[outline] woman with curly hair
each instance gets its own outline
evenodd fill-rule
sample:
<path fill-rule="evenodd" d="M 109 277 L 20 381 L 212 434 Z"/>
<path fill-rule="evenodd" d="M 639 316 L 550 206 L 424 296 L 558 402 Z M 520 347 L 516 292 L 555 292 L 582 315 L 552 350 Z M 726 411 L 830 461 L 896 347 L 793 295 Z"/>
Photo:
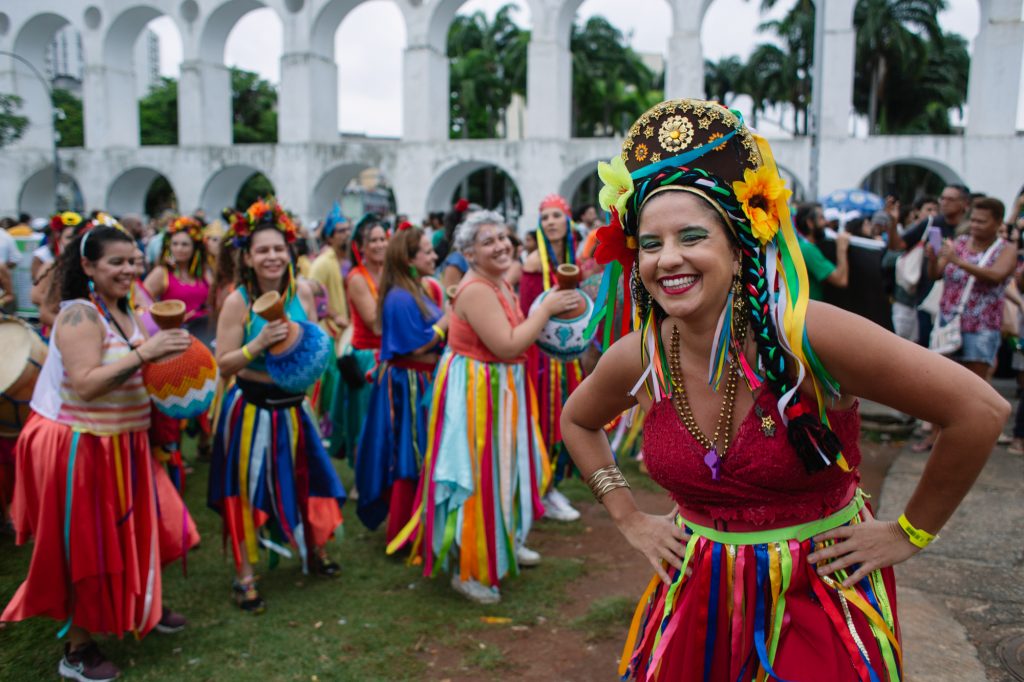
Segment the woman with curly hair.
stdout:
<path fill-rule="evenodd" d="M 299 552 L 304 570 L 331 577 L 340 573 L 340 566 L 329 558 L 326 545 L 342 522 L 341 507 L 347 496 L 321 442 L 315 420 L 305 395 L 276 386 L 267 371 L 266 351 L 289 336 L 287 320 L 266 321 L 252 311 L 252 303 L 264 293 L 276 291 L 284 298 L 284 309 L 290 321 L 316 320 L 312 291 L 295 277 L 291 245 L 296 237 L 296 226 L 278 203 L 259 200 L 244 213 L 235 216 L 222 244 L 220 271 L 233 272 L 236 288 L 226 299 L 218 319 L 216 343 L 218 365 L 222 376 L 235 380 L 223 398 L 215 432 L 207 504 L 221 514 L 235 561 L 236 577 L 233 586 L 236 602 L 246 612 L 261 613 L 265 608 L 253 570 L 262 546 L 289 557 L 288 543 Z"/>
<path fill-rule="evenodd" d="M 64 623 L 59 636 L 69 635 L 58 671 L 63 678 L 83 681 L 112 680 L 120 674 L 116 666 L 104 657 L 91 636 L 97 633 L 146 635 L 153 629 L 170 633 L 185 627 L 184 618 L 164 608 L 160 566 L 181 556 L 200 539 L 184 505 L 161 468 L 152 466 L 147 435 L 150 418 L 150 399 L 143 384 L 142 366 L 188 348 L 189 336 L 182 330 L 162 331 L 149 338 L 127 302 L 135 276 L 135 242 L 115 227 L 99 226 L 73 241 L 59 258 L 57 274 L 61 302 L 47 355 L 31 400 L 32 413 L 16 445 L 17 475 L 12 514 L 20 545 L 32 537 L 35 541 L 28 575 L 0 617 L 0 622 L 20 621 L 33 616 L 48 616 Z"/>
<path fill-rule="evenodd" d="M 649 560 L 656 574 L 637 609 L 621 661 L 620 676 L 645 680 L 888 680 L 902 680 L 902 657 L 893 568 L 933 541 L 979 473 L 1009 412 L 1007 402 L 972 373 L 853 314 L 808 299 L 808 278 L 789 213 L 788 196 L 766 141 L 747 130 L 739 114 L 710 101 L 672 100 L 653 107 L 631 127 L 619 156 L 600 166 L 602 206 L 614 216 L 598 237 L 597 260 L 609 264 L 608 292 L 620 272 L 630 278 L 642 325 L 610 348 L 566 404 L 562 417 L 562 436 L 579 469 L 626 539 Z M 897 521 L 876 520 L 859 487 L 859 395 L 943 425 L 916 491 Z M 637 404 L 645 410 L 644 456 L 651 478 L 669 492 L 675 507 L 666 515 L 641 513 L 612 456 L 603 426 Z"/>

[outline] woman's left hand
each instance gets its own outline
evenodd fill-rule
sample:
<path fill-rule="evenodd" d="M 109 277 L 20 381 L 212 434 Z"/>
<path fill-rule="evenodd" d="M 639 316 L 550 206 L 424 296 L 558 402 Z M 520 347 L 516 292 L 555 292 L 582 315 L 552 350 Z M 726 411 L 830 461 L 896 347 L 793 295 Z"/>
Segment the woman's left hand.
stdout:
<path fill-rule="evenodd" d="M 944 240 L 939 255 L 939 257 L 948 263 L 952 263 L 955 265 L 959 265 L 955 249 L 952 240 L 946 239 L 948 240 Z"/>
<path fill-rule="evenodd" d="M 809 563 L 829 562 L 817 567 L 818 575 L 829 575 L 840 569 L 846 569 L 856 564 L 858 568 L 842 582 L 844 587 L 852 587 L 872 571 L 897 564 L 916 554 L 920 549 L 911 543 L 896 521 L 884 522 L 876 520 L 865 506 L 866 520 L 858 524 L 845 525 L 812 538 L 818 548 L 808 556 Z M 836 544 L 820 548 L 820 543 L 832 539 Z"/>

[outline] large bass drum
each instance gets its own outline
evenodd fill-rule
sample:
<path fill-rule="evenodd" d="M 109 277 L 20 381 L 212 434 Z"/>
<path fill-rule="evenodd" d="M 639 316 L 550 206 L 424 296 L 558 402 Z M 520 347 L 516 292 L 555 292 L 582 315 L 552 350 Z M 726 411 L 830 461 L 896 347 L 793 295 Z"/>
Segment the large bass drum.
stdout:
<path fill-rule="evenodd" d="M 37 379 L 47 354 L 47 345 L 37 333 L 26 323 L 19 319 L 7 316 L 0 316 L 0 348 L 4 349 L 0 362 L 0 437 L 16 438 L 28 418 L 30 410 L 29 405 Z"/>

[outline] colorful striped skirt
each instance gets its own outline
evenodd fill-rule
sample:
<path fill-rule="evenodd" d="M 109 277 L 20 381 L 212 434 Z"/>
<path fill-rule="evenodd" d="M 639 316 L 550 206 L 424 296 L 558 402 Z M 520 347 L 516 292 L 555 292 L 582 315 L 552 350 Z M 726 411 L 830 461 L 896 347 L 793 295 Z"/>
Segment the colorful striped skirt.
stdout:
<path fill-rule="evenodd" d="M 18 621 L 35 616 L 45 616 L 64 622 L 63 634 L 71 624 L 95 634 L 147 634 L 161 618 L 162 595 L 161 566 L 181 556 L 200 539 L 183 503 L 163 469 L 153 464 L 146 431 L 104 436 L 75 431 L 71 427 L 32 413 L 16 444 L 17 478 L 11 511 L 19 545 L 35 539 L 28 575 L 2 614 L 0 621 Z"/>
<path fill-rule="evenodd" d="M 375 529 L 388 518 L 386 540 L 390 542 L 408 522 L 412 513 L 420 471 L 427 448 L 427 426 L 429 415 L 429 395 L 434 364 L 399 362 L 384 363 L 373 385 L 364 428 L 359 438 L 355 469 L 358 494 L 357 515 L 369 529 Z"/>
<path fill-rule="evenodd" d="M 343 362 L 347 362 L 348 372 L 359 375 L 366 382 L 356 388 L 347 382 L 343 372 L 335 384 L 334 395 L 331 401 L 331 420 L 335 427 L 331 437 L 331 454 L 336 457 L 348 457 L 350 465 L 354 467 L 359 438 L 369 407 L 372 385 L 368 376 L 377 364 L 378 349 L 353 349 L 349 346 L 343 353 Z"/>
<path fill-rule="evenodd" d="M 302 560 L 304 571 L 308 568 L 308 550 L 325 544 L 342 522 L 341 507 L 347 496 L 321 441 L 319 431 L 306 399 L 302 396 L 290 396 L 289 406 L 270 407 L 280 399 L 278 389 L 268 384 L 256 385 L 238 378 L 224 396 L 215 435 L 208 490 L 208 505 L 222 515 L 237 567 L 241 567 L 242 551 L 251 565 L 258 561 L 260 545 L 289 557 L 286 543 L 296 548 Z M 267 533 L 260 530 L 270 521 L 274 521 Z M 249 387 L 251 398 L 243 392 L 242 385 Z M 257 397 L 254 392 L 270 392 L 267 396 Z"/>
<path fill-rule="evenodd" d="M 698 526 L 677 517 L 677 522 L 691 531 L 681 570 L 671 570 L 672 584 L 668 587 L 656 575 L 637 608 L 618 672 L 625 679 L 742 682 L 773 679 L 794 682 L 896 682 L 903 677 L 893 571 L 889 568 L 874 572 L 852 588 L 841 587 L 848 574 L 839 570 L 835 576 L 821 577 L 806 557 L 815 550 L 813 536 L 842 525 L 860 523 L 866 517 L 860 492 L 848 506 L 824 519 L 792 527 L 747 533 L 724 532 Z"/>
<path fill-rule="evenodd" d="M 571 477 L 576 469 L 562 441 L 560 422 L 562 408 L 571 394 L 582 382 L 585 376 L 580 360 L 564 361 L 552 358 L 541 352 L 535 344 L 529 351 L 526 366 L 538 396 L 538 422 L 544 443 L 550 457 L 554 478 L 556 483 L 567 477 Z"/>
<path fill-rule="evenodd" d="M 453 563 L 462 580 L 473 579 L 487 586 L 497 586 L 506 574 L 518 575 L 515 553 L 516 545 L 525 541 L 534 520 L 544 512 L 539 496 L 550 480 L 549 464 L 537 421 L 537 400 L 521 364 L 485 363 L 447 351 L 439 362 L 433 389 L 427 438 L 429 444 L 417 493 L 417 507 L 410 522 L 387 547 L 391 554 L 412 539 L 412 561 L 423 565 L 424 575 L 431 576 Z"/>

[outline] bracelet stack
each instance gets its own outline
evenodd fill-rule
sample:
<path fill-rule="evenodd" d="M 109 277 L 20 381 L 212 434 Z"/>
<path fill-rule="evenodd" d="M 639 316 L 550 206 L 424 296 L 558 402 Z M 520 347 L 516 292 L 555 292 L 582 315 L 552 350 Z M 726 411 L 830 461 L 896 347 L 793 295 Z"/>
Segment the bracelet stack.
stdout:
<path fill-rule="evenodd" d="M 925 531 L 917 528 L 910 523 L 905 514 L 902 514 L 898 520 L 898 524 L 907 536 L 910 542 L 919 548 L 923 549 L 939 537 Z"/>
<path fill-rule="evenodd" d="M 587 485 L 589 486 L 595 498 L 600 502 L 602 501 L 604 496 L 615 489 L 624 487 L 631 488 L 617 465 L 613 464 L 601 468 L 593 472 L 586 480 Z"/>

